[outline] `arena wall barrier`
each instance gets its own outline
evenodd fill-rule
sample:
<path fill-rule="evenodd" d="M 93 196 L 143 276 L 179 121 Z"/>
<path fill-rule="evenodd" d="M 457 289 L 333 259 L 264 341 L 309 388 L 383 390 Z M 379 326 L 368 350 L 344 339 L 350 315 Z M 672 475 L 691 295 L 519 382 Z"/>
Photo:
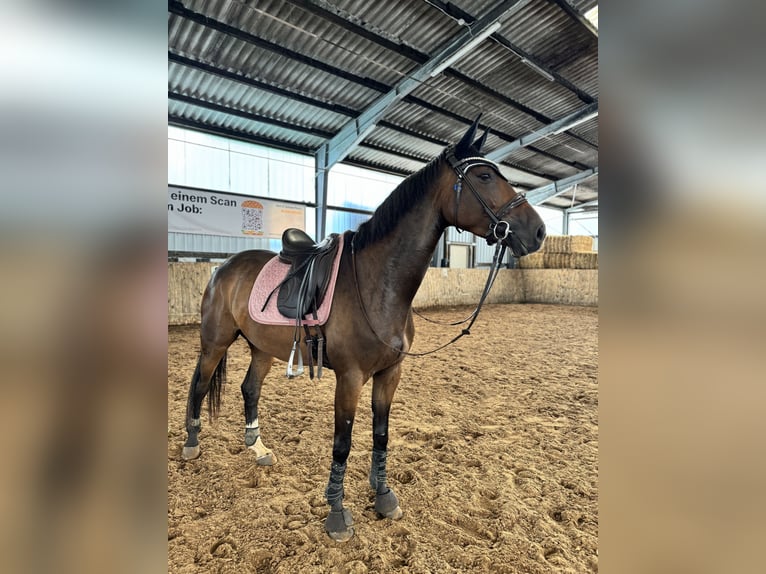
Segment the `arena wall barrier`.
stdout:
<path fill-rule="evenodd" d="M 501 269 L 486 303 L 543 303 L 569 305 L 598 306 L 598 269 Z M 488 269 L 468 269 L 430 268 L 414 300 L 414 307 L 419 308 L 459 305 L 473 305 L 477 303 L 487 278 Z M 168 325 L 196 324 L 200 322 L 200 301 L 206 285 L 217 263 L 182 263 L 170 262 L 168 266 Z"/>

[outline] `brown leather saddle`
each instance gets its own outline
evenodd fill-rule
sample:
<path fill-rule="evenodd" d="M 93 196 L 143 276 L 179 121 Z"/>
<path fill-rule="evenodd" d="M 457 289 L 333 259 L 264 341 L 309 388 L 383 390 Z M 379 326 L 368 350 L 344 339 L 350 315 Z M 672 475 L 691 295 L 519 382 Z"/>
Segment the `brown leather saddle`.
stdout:
<path fill-rule="evenodd" d="M 324 298 L 330 279 L 338 242 L 339 234 L 332 234 L 319 243 L 315 243 L 312 238 L 303 231 L 296 228 L 289 228 L 282 233 L 282 249 L 279 255 L 279 260 L 291 266 L 283 281 L 278 285 L 277 307 L 281 314 L 289 318 L 302 319 L 311 313 L 316 313 Z"/>

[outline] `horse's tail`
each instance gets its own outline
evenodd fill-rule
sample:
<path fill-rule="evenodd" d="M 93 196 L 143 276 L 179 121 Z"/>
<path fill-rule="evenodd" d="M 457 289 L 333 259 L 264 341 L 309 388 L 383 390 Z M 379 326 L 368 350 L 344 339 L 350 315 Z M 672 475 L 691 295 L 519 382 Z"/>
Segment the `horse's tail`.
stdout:
<path fill-rule="evenodd" d="M 227 354 L 225 351 L 211 378 L 208 397 L 208 411 L 211 419 L 215 419 L 218 415 L 220 409 L 222 392 L 224 386 L 226 382 L 226 372 Z"/>

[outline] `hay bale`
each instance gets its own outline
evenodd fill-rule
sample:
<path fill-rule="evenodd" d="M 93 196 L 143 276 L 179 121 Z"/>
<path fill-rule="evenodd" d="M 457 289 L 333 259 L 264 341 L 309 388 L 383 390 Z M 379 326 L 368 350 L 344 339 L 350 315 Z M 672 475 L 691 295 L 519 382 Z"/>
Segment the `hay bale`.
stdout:
<path fill-rule="evenodd" d="M 548 235 L 545 239 L 541 248 L 541 251 L 545 253 L 556 253 L 565 252 L 567 245 L 567 240 L 568 236 L 556 235 Z"/>
<path fill-rule="evenodd" d="M 549 269 L 567 269 L 572 268 L 572 253 L 543 253 L 544 263 L 544 268 Z"/>
<path fill-rule="evenodd" d="M 577 269 L 598 269 L 598 252 L 580 252 L 580 253 L 571 253 L 572 263 L 572 268 Z"/>
<path fill-rule="evenodd" d="M 590 252 L 593 248 L 593 238 L 589 236 L 577 235 L 550 235 L 545 238 L 541 251 L 548 253 L 561 253 L 584 252 Z"/>
<path fill-rule="evenodd" d="M 571 252 L 593 252 L 593 238 L 590 236 L 578 235 L 570 236 L 570 246 Z"/>
<path fill-rule="evenodd" d="M 575 252 L 573 253 L 546 253 L 542 254 L 544 263 L 543 268 L 548 269 L 598 269 L 598 252 Z"/>
<path fill-rule="evenodd" d="M 200 322 L 200 305 L 203 293 L 211 276 L 211 272 L 218 264 L 210 263 L 190 263 L 168 262 L 168 325 L 196 324 Z"/>
<path fill-rule="evenodd" d="M 457 305 L 475 305 L 481 295 L 487 279 L 488 269 L 429 268 L 413 302 L 413 306 L 417 308 L 424 308 Z M 495 283 L 486 301 L 488 303 L 507 303 L 523 301 L 523 289 L 520 275 L 511 269 L 500 269 Z"/>
<path fill-rule="evenodd" d="M 518 259 L 518 264 L 519 268 L 526 269 L 540 269 L 544 268 L 544 254 L 539 251 L 528 255 L 523 256 Z"/>
<path fill-rule="evenodd" d="M 598 306 L 598 270 L 554 269 L 526 269 L 519 270 L 523 278 L 525 302 L 554 304 Z"/>

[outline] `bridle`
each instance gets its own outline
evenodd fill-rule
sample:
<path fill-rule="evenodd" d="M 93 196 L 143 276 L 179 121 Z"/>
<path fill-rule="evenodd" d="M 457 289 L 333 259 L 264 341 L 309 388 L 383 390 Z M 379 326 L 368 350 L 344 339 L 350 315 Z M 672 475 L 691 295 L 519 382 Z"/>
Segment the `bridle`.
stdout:
<path fill-rule="evenodd" d="M 515 208 L 527 202 L 526 195 L 522 193 L 518 193 L 508 202 L 501 207 L 497 212 L 493 211 L 466 176 L 470 169 L 477 166 L 487 166 L 492 168 L 504 181 L 508 181 L 501 172 L 497 164 L 483 157 L 477 156 L 464 158 L 459 160 L 455 155 L 454 147 L 447 151 L 446 160 L 455 172 L 457 176 L 457 180 L 453 187 L 456 195 L 455 200 L 455 213 L 454 224 L 458 231 L 462 231 L 458 224 L 458 213 L 463 185 L 464 181 L 491 221 L 488 232 L 484 236 L 489 245 L 506 242 L 509 247 L 511 242 L 505 240 L 514 234 L 508 221 L 501 219 Z M 516 234 L 516 239 L 526 250 L 526 246 Z"/>
<path fill-rule="evenodd" d="M 488 277 L 476 308 L 469 316 L 462 320 L 447 324 L 454 327 L 471 320 L 467 327 L 449 341 L 435 349 L 419 353 L 413 353 L 396 348 L 382 339 L 373 326 L 364 304 L 360 290 L 356 266 L 355 233 L 351 241 L 351 255 L 353 279 L 358 302 L 367 324 L 378 341 L 401 355 L 419 357 L 430 355 L 454 343 L 462 337 L 468 335 L 489 293 L 497 275 L 507 247 L 514 248 L 505 240 L 514 234 L 509 223 L 501 218 L 513 209 L 527 202 L 525 193 L 518 193 L 495 213 L 466 177 L 468 170 L 479 165 L 492 167 L 503 180 L 507 182 L 496 163 L 482 157 L 470 157 L 458 160 L 454 154 L 454 148 L 447 150 L 446 159 L 458 176 L 454 189 L 456 193 L 455 212 L 455 227 L 462 231 L 457 224 L 458 211 L 463 182 L 465 181 L 491 221 L 488 233 L 484 236 L 488 243 L 496 246 Z M 439 323 L 423 316 L 413 309 L 414 313 L 430 322 Z M 526 249 L 526 245 L 516 236 L 517 241 Z"/>

